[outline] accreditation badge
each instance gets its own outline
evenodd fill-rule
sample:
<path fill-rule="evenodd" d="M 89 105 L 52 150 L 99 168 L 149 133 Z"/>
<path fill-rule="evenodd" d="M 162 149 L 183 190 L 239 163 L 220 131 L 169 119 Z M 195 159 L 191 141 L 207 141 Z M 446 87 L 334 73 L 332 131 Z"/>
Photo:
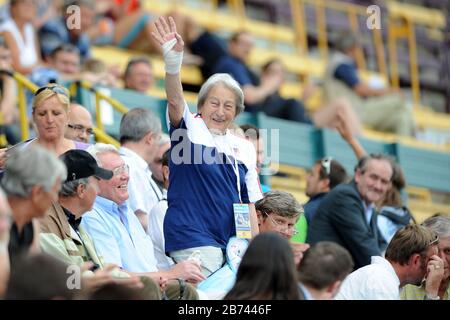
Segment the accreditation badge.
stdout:
<path fill-rule="evenodd" d="M 233 209 L 235 221 L 236 231 L 236 237 L 238 238 L 247 239 L 251 239 L 251 230 L 250 217 L 249 204 L 235 203 L 233 205 Z"/>

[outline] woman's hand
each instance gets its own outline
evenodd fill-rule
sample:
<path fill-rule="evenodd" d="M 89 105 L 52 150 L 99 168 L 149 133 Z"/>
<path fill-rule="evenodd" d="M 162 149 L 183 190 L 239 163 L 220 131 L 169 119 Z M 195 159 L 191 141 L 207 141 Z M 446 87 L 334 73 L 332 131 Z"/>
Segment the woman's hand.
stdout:
<path fill-rule="evenodd" d="M 177 32 L 175 23 L 172 17 L 168 17 L 168 21 L 162 16 L 155 21 L 155 25 L 157 32 L 152 32 L 152 35 L 155 41 L 162 47 L 166 43 L 173 39 L 178 40 L 172 49 L 177 52 L 182 52 L 184 48 L 184 42 L 181 36 Z"/>

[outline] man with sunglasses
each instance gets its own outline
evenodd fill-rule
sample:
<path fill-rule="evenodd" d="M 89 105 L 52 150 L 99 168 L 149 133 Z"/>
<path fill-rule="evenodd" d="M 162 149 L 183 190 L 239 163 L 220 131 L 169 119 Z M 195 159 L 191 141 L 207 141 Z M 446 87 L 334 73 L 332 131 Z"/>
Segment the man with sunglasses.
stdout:
<path fill-rule="evenodd" d="M 305 216 L 308 224 L 310 224 L 321 202 L 331 189 L 347 180 L 347 174 L 345 168 L 337 161 L 329 157 L 325 157 L 325 158 L 318 160 L 311 169 L 308 174 L 306 182 L 306 194 L 310 199 L 304 206 Z"/>
<path fill-rule="evenodd" d="M 356 168 L 354 179 L 349 183 L 342 184 L 331 190 L 318 207 L 317 211 L 309 226 L 307 241 L 312 245 L 320 241 L 332 241 L 341 245 L 350 252 L 355 263 L 355 269 L 368 265 L 372 256 L 379 256 L 386 246 L 386 242 L 378 230 L 374 203 L 383 198 L 390 187 L 393 173 L 392 160 L 385 155 L 372 155 L 361 158 Z"/>

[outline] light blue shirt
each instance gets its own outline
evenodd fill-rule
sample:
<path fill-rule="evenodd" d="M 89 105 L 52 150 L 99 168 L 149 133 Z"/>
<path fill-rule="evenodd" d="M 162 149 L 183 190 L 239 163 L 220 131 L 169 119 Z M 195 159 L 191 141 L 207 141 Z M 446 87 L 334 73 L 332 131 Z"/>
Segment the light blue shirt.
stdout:
<path fill-rule="evenodd" d="M 309 291 L 303 284 L 299 283 L 298 284 L 298 285 L 301 291 L 303 292 L 305 300 L 315 300 L 314 298 Z"/>
<path fill-rule="evenodd" d="M 374 211 L 375 205 L 373 203 L 367 206 L 366 206 L 364 202 L 365 213 L 366 221 L 369 226 L 370 226 L 371 219 L 373 214 L 373 209 Z"/>
<path fill-rule="evenodd" d="M 138 219 L 129 207 L 127 202 L 119 206 L 110 200 L 97 196 L 93 209 L 85 214 L 83 216 L 81 224 L 93 240 L 96 249 L 99 255 L 103 256 L 105 263 L 112 263 L 117 265 L 130 272 L 153 272 L 158 271 L 154 251 L 152 240 L 145 232 Z"/>

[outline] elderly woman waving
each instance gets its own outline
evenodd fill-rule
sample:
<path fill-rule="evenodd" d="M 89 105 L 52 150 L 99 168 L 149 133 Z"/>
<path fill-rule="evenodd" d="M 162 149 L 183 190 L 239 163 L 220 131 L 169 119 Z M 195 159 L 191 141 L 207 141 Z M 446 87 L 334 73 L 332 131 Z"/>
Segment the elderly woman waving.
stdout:
<path fill-rule="evenodd" d="M 227 74 L 215 74 L 204 83 L 200 90 L 197 104 L 198 114 L 191 114 L 184 99 L 180 76 L 184 44 L 183 40 L 176 30 L 176 25 L 171 17 L 168 21 L 161 16 L 155 23 L 157 31 L 152 36 L 161 45 L 165 63 L 166 76 L 165 82 L 168 105 L 168 117 L 170 124 L 171 145 L 170 160 L 170 184 L 168 192 L 169 207 L 164 222 L 165 250 L 176 262 L 195 257 L 201 261 L 202 271 L 206 277 L 221 267 L 224 262 L 224 251 L 229 239 L 235 235 L 242 237 L 255 236 L 258 232 L 256 215 L 253 203 L 262 197 L 256 170 L 256 158 L 253 145 L 245 140 L 233 135 L 226 129 L 238 114 L 244 110 L 244 95 L 237 82 Z"/>

